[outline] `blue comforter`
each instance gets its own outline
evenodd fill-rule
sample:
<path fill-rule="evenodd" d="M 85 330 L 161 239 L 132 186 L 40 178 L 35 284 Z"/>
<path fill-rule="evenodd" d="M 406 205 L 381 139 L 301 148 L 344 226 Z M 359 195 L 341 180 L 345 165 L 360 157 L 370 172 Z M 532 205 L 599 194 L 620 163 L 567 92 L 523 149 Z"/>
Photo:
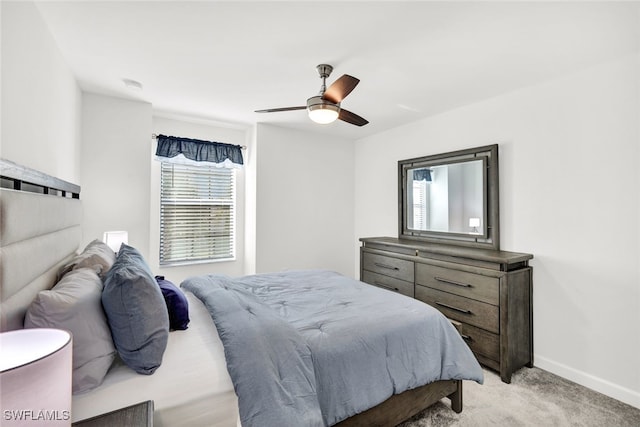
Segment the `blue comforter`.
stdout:
<path fill-rule="evenodd" d="M 305 270 L 247 276 L 235 279 L 218 275 L 191 277 L 180 285 L 202 300 L 211 314 L 224 346 L 228 369 L 238 397 L 242 426 L 320 426 L 331 425 L 380 403 L 394 395 L 438 380 L 457 379 L 483 382 L 483 373 L 476 359 L 450 322 L 437 310 L 419 301 L 356 281 L 333 272 L 321 270 Z"/>

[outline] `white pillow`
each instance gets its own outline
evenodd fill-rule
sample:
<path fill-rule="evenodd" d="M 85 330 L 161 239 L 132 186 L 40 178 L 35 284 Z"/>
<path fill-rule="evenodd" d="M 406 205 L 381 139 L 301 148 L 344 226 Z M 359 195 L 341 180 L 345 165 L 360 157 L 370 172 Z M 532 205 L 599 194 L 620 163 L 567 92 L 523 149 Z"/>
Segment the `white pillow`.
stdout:
<path fill-rule="evenodd" d="M 102 279 L 104 277 L 115 261 L 116 256 L 112 249 L 105 243 L 97 239 L 95 239 L 87 245 L 83 251 L 74 257 L 71 261 L 61 268 L 58 274 L 58 281 L 66 274 L 73 269 L 86 268 L 93 268 Z"/>
<path fill-rule="evenodd" d="M 102 282 L 96 271 L 91 268 L 80 268 L 69 271 L 52 289 L 39 292 L 26 313 L 25 328 L 56 328 L 71 331 L 73 338 L 73 372 L 72 385 L 74 394 L 88 391 L 101 384 L 115 357 L 115 349 L 104 311 L 101 302 Z"/>

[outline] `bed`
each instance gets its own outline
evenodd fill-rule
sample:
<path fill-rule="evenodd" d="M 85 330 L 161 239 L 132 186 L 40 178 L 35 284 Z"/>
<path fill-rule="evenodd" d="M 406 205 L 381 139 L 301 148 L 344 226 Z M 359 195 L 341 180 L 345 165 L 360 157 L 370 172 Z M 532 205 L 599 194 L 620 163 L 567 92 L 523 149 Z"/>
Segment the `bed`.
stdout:
<path fill-rule="evenodd" d="M 88 392 L 74 395 L 72 417 L 76 421 L 146 400 L 154 400 L 154 426 L 200 425 L 231 426 L 240 425 L 241 413 L 236 390 L 237 385 L 227 369 L 224 344 L 211 317 L 210 307 L 194 295 L 195 289 L 186 293 L 189 305 L 190 322 L 187 330 L 170 332 L 161 364 L 152 375 L 138 375 L 117 357 L 101 384 Z M 82 210 L 79 187 L 13 163 L 2 160 L 3 186 L 0 201 L 0 225 L 1 331 L 24 328 L 24 318 L 29 306 L 41 291 L 49 289 L 55 285 L 61 268 L 80 252 Z M 451 400 L 452 409 L 457 412 L 462 411 L 462 379 L 433 381 L 393 395 L 367 409 L 340 421 L 335 425 L 393 426 L 445 397 Z M 481 382 L 481 371 L 478 365 L 479 377 L 469 378 Z"/>

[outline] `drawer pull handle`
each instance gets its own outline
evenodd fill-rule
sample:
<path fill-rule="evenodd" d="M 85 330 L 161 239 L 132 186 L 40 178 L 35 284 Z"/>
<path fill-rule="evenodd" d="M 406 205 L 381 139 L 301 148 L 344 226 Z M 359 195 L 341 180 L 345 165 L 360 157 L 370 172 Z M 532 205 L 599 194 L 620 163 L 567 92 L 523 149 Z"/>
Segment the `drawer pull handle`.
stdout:
<path fill-rule="evenodd" d="M 466 341 L 473 341 L 473 338 L 471 336 L 462 334 L 461 337 Z"/>
<path fill-rule="evenodd" d="M 472 285 L 460 282 L 458 282 L 443 278 L 439 277 L 434 277 L 435 280 L 441 282 L 457 286 L 470 288 L 474 287 Z"/>
<path fill-rule="evenodd" d="M 373 283 L 377 286 L 378 286 L 391 290 L 398 292 L 399 292 L 399 288 L 389 286 L 384 284 L 377 281 L 376 281 Z"/>
<path fill-rule="evenodd" d="M 391 266 L 384 264 L 376 262 L 374 262 L 374 265 L 381 268 L 392 270 L 399 271 L 399 268 L 397 267 Z"/>
<path fill-rule="evenodd" d="M 465 314 L 469 315 L 473 314 L 470 310 L 462 309 L 443 303 L 439 302 L 436 301 L 436 305 L 446 308 Z"/>

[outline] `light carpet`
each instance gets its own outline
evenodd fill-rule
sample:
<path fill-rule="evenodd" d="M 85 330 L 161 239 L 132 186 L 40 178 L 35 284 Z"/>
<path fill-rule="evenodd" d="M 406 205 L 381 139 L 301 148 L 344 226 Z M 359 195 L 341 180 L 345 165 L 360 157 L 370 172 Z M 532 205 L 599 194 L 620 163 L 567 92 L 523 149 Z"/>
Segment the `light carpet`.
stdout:
<path fill-rule="evenodd" d="M 538 368 L 522 368 L 513 375 L 511 384 L 504 384 L 497 373 L 484 369 L 485 381 L 482 386 L 474 382 L 465 381 L 463 387 L 463 410 L 461 414 L 454 413 L 450 408 L 448 399 L 443 400 L 397 427 L 440 427 L 459 426 L 480 427 L 487 426 L 534 427 L 547 426 L 640 427 L 640 410 L 631 406 L 557 376 Z"/>

